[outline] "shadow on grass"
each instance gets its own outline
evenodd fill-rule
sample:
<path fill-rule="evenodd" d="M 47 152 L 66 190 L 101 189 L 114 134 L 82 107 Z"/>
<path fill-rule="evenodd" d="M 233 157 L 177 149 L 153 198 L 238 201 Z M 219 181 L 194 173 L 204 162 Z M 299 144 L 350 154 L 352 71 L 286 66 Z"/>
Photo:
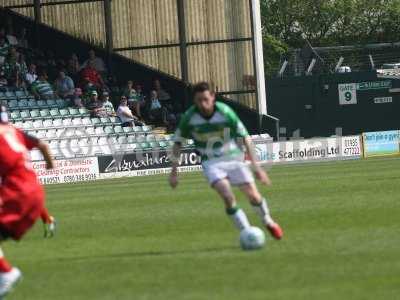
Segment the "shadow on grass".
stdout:
<path fill-rule="evenodd" d="M 69 261 L 73 262 L 74 261 L 78 261 L 98 259 L 115 259 L 119 258 L 152 257 L 175 256 L 176 255 L 199 254 L 211 253 L 216 252 L 231 250 L 239 250 L 239 247 L 231 246 L 227 246 L 225 247 L 220 247 L 201 249 L 180 250 L 176 251 L 154 251 L 132 252 L 120 253 L 110 254 L 81 256 L 71 257 L 58 258 L 55 260 L 62 262 Z"/>

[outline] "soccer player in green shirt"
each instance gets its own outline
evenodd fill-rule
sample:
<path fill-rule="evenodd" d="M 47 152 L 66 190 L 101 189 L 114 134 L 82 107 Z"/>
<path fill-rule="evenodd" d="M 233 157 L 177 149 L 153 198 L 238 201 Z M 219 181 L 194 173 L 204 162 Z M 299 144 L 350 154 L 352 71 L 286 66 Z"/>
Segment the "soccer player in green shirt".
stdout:
<path fill-rule="evenodd" d="M 280 240 L 283 236 L 283 232 L 279 225 L 272 218 L 266 200 L 257 189 L 253 175 L 249 167 L 245 162 L 242 148 L 237 141 L 241 139 L 250 158 L 251 164 L 256 177 L 263 184 L 270 186 L 271 182 L 266 172 L 262 169 L 257 160 L 252 142 L 246 128 L 233 110 L 228 105 L 215 101 L 215 95 L 207 82 L 201 82 L 194 87 L 194 104 L 183 116 L 174 137 L 175 142 L 172 155 L 172 169 L 169 180 L 172 188 L 176 188 L 178 184 L 178 175 L 177 171 L 182 141 L 186 139 L 193 139 L 196 149 L 201 156 L 203 171 L 209 183 L 218 193 L 224 201 L 227 213 L 232 219 L 238 229 L 242 230 L 250 226 L 246 214 L 237 205 L 235 196 L 230 185 L 237 186 L 246 195 L 265 226 L 274 238 Z"/>

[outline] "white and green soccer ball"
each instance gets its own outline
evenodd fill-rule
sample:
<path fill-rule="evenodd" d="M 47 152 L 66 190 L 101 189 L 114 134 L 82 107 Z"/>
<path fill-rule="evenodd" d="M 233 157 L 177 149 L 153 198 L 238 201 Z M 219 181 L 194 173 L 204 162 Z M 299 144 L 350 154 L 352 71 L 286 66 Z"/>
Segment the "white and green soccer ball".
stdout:
<path fill-rule="evenodd" d="M 240 244 L 243 250 L 254 250 L 262 248 L 265 244 L 266 239 L 264 233 L 260 228 L 252 226 L 242 230 L 240 234 Z"/>

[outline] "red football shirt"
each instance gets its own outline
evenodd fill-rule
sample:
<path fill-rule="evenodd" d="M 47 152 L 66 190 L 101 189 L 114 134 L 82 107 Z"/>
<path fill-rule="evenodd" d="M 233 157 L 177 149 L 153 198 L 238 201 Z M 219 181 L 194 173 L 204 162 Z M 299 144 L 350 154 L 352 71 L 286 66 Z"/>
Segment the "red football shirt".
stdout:
<path fill-rule="evenodd" d="M 96 69 L 90 67 L 86 67 L 81 71 L 81 75 L 82 79 L 89 79 L 90 82 L 97 86 L 100 86 L 101 82 L 100 74 L 98 73 Z"/>
<path fill-rule="evenodd" d="M 39 184 L 36 174 L 31 166 L 29 151 L 37 146 L 39 142 L 39 140 L 26 134 L 22 131 L 9 124 L 0 124 L 0 166 L 1 188 L 3 197 L 12 197 L 22 193 L 28 193 L 38 188 Z"/>

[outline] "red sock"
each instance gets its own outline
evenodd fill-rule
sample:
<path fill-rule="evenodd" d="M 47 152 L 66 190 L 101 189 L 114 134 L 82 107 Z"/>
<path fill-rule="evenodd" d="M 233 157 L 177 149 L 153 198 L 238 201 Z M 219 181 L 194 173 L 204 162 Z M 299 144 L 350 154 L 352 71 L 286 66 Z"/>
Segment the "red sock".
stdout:
<path fill-rule="evenodd" d="M 45 208 L 44 208 L 41 214 L 41 218 L 43 222 L 43 223 L 47 224 L 51 223 L 51 219 L 47 209 Z"/>
<path fill-rule="evenodd" d="M 1 257 L 0 260 L 0 273 L 5 273 L 11 271 L 12 268 L 9 262 L 3 257 Z"/>

